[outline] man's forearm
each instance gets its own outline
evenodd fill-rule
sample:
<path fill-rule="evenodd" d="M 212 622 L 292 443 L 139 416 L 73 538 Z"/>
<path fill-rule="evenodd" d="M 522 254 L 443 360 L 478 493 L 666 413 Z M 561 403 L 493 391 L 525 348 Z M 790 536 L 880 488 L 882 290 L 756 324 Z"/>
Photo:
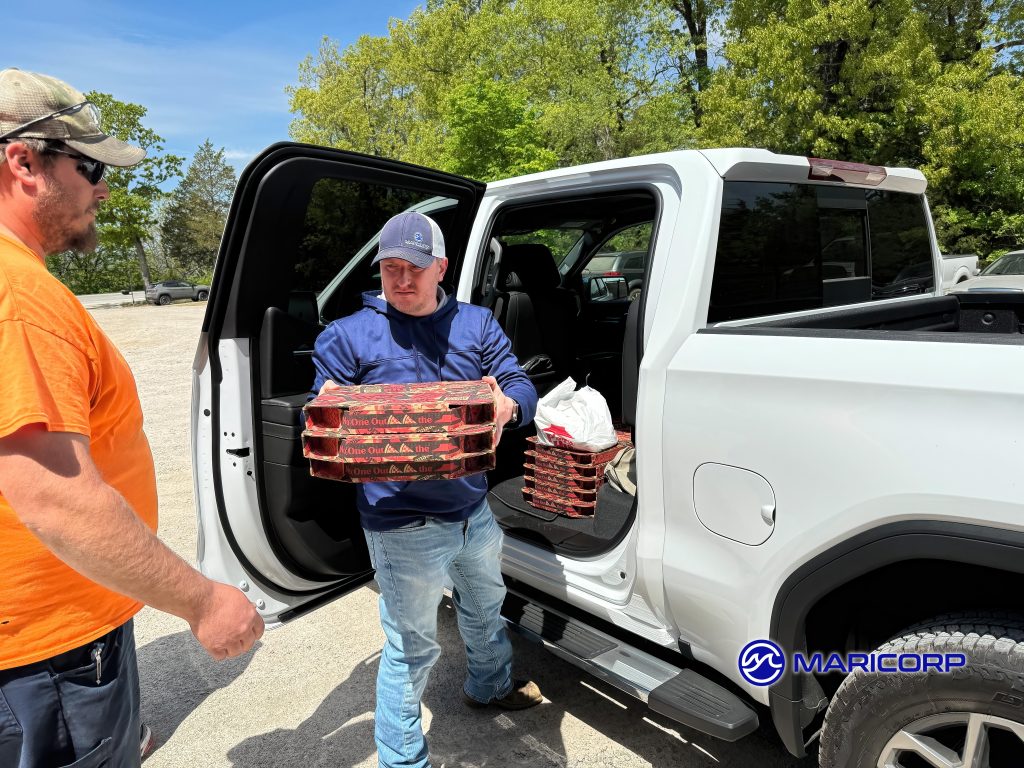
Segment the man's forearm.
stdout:
<path fill-rule="evenodd" d="M 33 426 L 0 441 L 0 490 L 25 526 L 37 536 L 52 553 L 81 574 L 103 586 L 191 621 L 212 584 L 163 544 L 136 515 L 123 496 L 106 482 L 90 458 L 88 440 L 72 433 L 50 433 Z"/>
<path fill-rule="evenodd" d="M 65 498 L 62 504 L 57 498 L 21 518 L 27 527 L 62 561 L 89 579 L 110 589 L 192 622 L 208 591 L 208 581 L 158 539 L 138 517 L 119 493 L 108 485 L 101 484 L 76 500 Z"/>
<path fill-rule="evenodd" d="M 116 489 L 107 484 L 90 457 L 88 438 L 74 433 L 50 433 L 37 424 L 0 439 L 0 491 L 23 523 L 57 557 L 86 578 L 119 593 L 185 619 L 201 644 L 214 659 L 230 658 L 250 649 L 263 632 L 263 621 L 242 592 L 233 587 L 208 580 L 157 539 Z"/>

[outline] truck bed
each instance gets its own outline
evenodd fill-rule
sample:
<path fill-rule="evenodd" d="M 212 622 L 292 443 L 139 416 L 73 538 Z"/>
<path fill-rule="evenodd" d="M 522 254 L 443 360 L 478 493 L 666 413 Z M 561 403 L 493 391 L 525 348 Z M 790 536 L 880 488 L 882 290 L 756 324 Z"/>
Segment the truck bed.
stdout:
<path fill-rule="evenodd" d="M 960 293 L 876 306 L 859 306 L 781 319 L 755 322 L 750 324 L 709 327 L 701 332 L 805 336 L 872 338 L 955 343 L 1024 344 L 1024 294 L 1010 293 Z"/>

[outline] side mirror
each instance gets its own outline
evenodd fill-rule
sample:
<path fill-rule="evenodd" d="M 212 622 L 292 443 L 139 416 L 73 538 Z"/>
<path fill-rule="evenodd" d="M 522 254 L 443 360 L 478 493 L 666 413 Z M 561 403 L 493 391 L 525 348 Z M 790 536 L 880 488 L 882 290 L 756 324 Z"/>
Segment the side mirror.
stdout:
<path fill-rule="evenodd" d="M 583 298 L 584 302 L 592 303 L 612 301 L 625 298 L 628 293 L 628 288 L 624 277 L 617 276 L 594 276 L 586 280 Z"/>

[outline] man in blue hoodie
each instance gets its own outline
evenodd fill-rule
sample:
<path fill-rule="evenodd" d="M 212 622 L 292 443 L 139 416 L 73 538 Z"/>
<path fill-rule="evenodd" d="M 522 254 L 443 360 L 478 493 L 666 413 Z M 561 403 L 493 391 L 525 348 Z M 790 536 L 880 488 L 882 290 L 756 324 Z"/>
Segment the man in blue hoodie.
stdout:
<path fill-rule="evenodd" d="M 485 474 L 450 480 L 365 483 L 357 485 L 357 504 L 380 591 L 379 611 L 386 638 L 378 671 L 375 734 L 380 766 L 418 768 L 431 765 L 422 729 L 420 701 L 431 669 L 441 652 L 436 640 L 437 608 L 447 576 L 451 578 L 459 629 L 466 646 L 468 665 L 463 698 L 468 706 L 521 709 L 541 703 L 542 696 L 535 682 L 512 679 L 512 649 L 499 613 L 505 594 L 499 559 L 503 534 L 489 509 Z M 435 221 L 417 212 L 402 212 L 388 221 L 381 232 L 375 264 L 380 262 L 383 293 L 365 292 L 362 310 L 331 323 L 317 339 L 314 356 L 316 378 L 311 392 L 318 394 L 340 385 L 475 380 L 487 380 L 496 397 L 498 431 L 531 423 L 537 406 L 537 392 L 512 353 L 509 340 L 488 310 L 449 298 L 439 286 L 447 267 L 442 233 Z"/>

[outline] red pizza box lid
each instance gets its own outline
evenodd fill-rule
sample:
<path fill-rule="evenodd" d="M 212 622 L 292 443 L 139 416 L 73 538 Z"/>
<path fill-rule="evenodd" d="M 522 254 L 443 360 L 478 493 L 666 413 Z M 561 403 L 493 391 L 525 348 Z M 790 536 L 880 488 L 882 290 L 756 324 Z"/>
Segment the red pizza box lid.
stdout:
<path fill-rule="evenodd" d="M 526 464 L 524 468 L 524 478 L 533 479 L 537 482 L 545 485 L 589 491 L 595 491 L 605 482 L 603 473 L 595 476 L 583 477 L 560 471 L 556 468 L 539 465 Z"/>
<path fill-rule="evenodd" d="M 545 482 L 542 477 L 527 474 L 523 476 L 525 487 L 544 494 L 565 500 L 596 503 L 597 497 L 597 491 L 593 489 L 582 489 L 570 485 Z"/>
<path fill-rule="evenodd" d="M 536 508 L 558 513 L 571 517 L 592 517 L 597 503 L 591 502 L 583 502 L 567 499 L 562 499 L 552 495 L 524 487 L 522 492 L 525 500 Z"/>
<path fill-rule="evenodd" d="M 543 471 L 567 474 L 574 477 L 593 478 L 603 475 L 606 463 L 587 465 L 578 465 L 553 461 L 545 454 L 527 450 L 524 454 L 524 468 L 532 466 L 537 471 Z"/>
<path fill-rule="evenodd" d="M 483 472 L 495 468 L 495 454 L 490 452 L 440 461 L 404 461 L 367 464 L 310 459 L 310 474 L 316 477 L 345 482 L 382 482 L 391 481 L 402 482 L 445 479 L 453 479 Z"/>
<path fill-rule="evenodd" d="M 589 465 L 606 463 L 615 457 L 624 448 L 630 444 L 621 442 L 610 448 L 595 452 L 581 451 L 542 444 L 537 437 L 531 436 L 525 439 L 532 444 L 533 450 L 547 458 L 553 463 L 558 463 L 578 465 Z"/>
<path fill-rule="evenodd" d="M 496 429 L 491 425 L 475 425 L 454 433 L 442 432 L 390 433 L 366 434 L 336 432 L 327 434 L 317 430 L 307 430 L 302 433 L 303 452 L 305 457 L 333 461 L 363 463 L 390 463 L 401 460 L 436 461 L 495 450 Z"/>
<path fill-rule="evenodd" d="M 494 424 L 496 411 L 494 396 L 489 386 L 484 381 L 459 381 L 403 384 L 380 384 L 343 387 L 318 396 L 303 407 L 307 430 L 327 430 L 351 433 L 453 431 L 472 425 Z"/>

